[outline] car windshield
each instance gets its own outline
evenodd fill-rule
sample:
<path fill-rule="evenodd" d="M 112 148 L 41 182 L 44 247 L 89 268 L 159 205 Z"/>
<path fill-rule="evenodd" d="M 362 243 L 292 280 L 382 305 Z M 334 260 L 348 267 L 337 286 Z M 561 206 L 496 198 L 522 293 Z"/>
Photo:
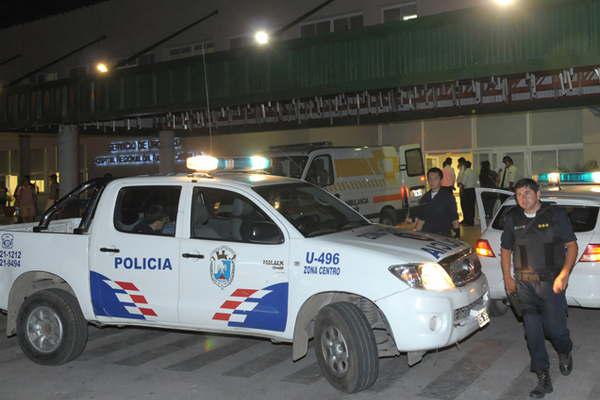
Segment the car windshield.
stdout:
<path fill-rule="evenodd" d="M 274 175 L 296 178 L 301 178 L 307 162 L 308 158 L 307 156 L 282 156 L 280 157 L 275 157 L 271 158 L 271 168 L 270 173 Z"/>
<path fill-rule="evenodd" d="M 363 226 L 370 225 L 368 221 L 344 203 L 320 188 L 304 183 L 286 184 L 254 187 L 255 191 L 266 200 L 284 217 L 306 237 L 311 237 L 338 232 Z"/>

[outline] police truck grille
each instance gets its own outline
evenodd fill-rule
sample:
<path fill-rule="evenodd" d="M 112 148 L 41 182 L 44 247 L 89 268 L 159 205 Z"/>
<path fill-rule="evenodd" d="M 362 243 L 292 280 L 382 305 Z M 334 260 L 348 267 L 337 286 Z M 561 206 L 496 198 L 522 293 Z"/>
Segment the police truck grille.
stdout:
<path fill-rule="evenodd" d="M 475 253 L 470 249 L 464 251 L 449 257 L 439 262 L 442 267 L 446 270 L 456 287 L 461 287 L 477 279 L 481 276 L 481 264 Z"/>
<path fill-rule="evenodd" d="M 483 296 L 482 296 L 474 302 L 468 305 L 461 308 L 455 310 L 454 313 L 454 321 L 458 321 L 462 320 L 466 318 L 470 315 L 471 310 L 475 309 L 479 309 L 484 305 L 484 301 Z"/>

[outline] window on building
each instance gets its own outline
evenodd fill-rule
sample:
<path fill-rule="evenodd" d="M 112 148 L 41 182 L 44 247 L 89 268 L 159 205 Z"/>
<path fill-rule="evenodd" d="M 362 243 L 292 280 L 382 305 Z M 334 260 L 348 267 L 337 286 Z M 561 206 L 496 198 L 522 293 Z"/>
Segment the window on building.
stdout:
<path fill-rule="evenodd" d="M 410 1 L 406 2 L 392 6 L 383 8 L 382 13 L 383 23 L 391 22 L 396 21 L 404 21 L 417 18 L 418 16 L 418 11 L 416 2 Z"/>
<path fill-rule="evenodd" d="M 363 14 L 352 14 L 350 15 L 339 16 L 333 18 L 309 23 L 301 25 L 300 29 L 302 38 L 312 37 L 334 32 L 344 32 L 362 28 L 364 25 Z"/>
<path fill-rule="evenodd" d="M 128 233 L 145 234 L 164 236 L 175 236 L 175 231 L 178 207 L 181 187 L 177 186 L 134 186 L 121 189 L 118 196 L 115 207 L 114 221 L 115 227 L 119 231 Z"/>
<path fill-rule="evenodd" d="M 72 78 L 78 78 L 83 77 L 87 75 L 87 67 L 85 66 L 80 66 L 72 68 L 69 71 L 69 77 Z"/>
<path fill-rule="evenodd" d="M 153 64 L 155 61 L 155 55 L 152 53 L 148 53 L 143 55 L 138 58 L 138 65 L 144 65 Z"/>
<path fill-rule="evenodd" d="M 238 36 L 240 37 L 231 38 L 230 41 L 230 49 L 235 49 L 247 47 L 252 44 L 252 40 L 250 37 L 246 36 Z"/>
<path fill-rule="evenodd" d="M 337 33 L 338 32 L 343 32 L 361 28 L 363 27 L 363 15 L 356 15 L 354 16 L 344 17 L 338 18 L 333 20 L 333 31 Z"/>
<path fill-rule="evenodd" d="M 207 55 L 209 53 L 213 53 L 216 51 L 214 42 L 210 41 L 204 41 L 204 43 L 199 43 L 194 45 L 194 52 L 197 54 L 202 54 L 202 48 L 204 45 L 204 51 Z"/>
<path fill-rule="evenodd" d="M 182 46 L 170 49 L 169 52 L 169 56 L 174 57 L 176 57 L 188 55 L 192 52 L 192 48 L 191 44 L 186 46 Z"/>

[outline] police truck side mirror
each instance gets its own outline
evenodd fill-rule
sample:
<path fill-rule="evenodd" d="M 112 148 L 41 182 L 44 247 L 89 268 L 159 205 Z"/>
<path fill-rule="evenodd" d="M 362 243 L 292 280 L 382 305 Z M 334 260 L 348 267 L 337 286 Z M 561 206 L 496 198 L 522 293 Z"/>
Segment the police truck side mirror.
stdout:
<path fill-rule="evenodd" d="M 249 225 L 249 229 L 247 237 L 249 242 L 253 243 L 262 244 L 281 244 L 284 240 L 283 235 L 280 229 L 274 224 L 270 222 L 254 222 Z"/>

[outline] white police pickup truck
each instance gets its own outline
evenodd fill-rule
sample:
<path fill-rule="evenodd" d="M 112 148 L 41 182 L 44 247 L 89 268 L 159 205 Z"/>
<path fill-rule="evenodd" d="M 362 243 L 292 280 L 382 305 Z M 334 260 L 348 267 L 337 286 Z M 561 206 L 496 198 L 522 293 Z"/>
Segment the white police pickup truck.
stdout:
<path fill-rule="evenodd" d="M 463 339 L 487 323 L 488 286 L 476 256 L 465 243 L 447 238 L 398 230 L 370 223 L 347 205 L 316 186 L 298 180 L 259 174 L 240 173 L 94 180 L 82 185 L 47 211 L 39 224 L 21 224 L 0 227 L 0 309 L 7 312 L 7 335 L 16 335 L 25 354 L 36 363 L 52 365 L 68 362 L 83 352 L 87 339 L 87 324 L 124 326 L 131 325 L 265 337 L 278 342 L 293 342 L 293 359 L 299 359 L 307 353 L 309 339 L 314 337 L 316 357 L 323 373 L 332 385 L 345 392 L 357 392 L 371 386 L 378 376 L 378 358 L 408 352 L 410 365 L 418 362 L 426 351 L 451 345 Z"/>
<path fill-rule="evenodd" d="M 577 239 L 579 250 L 577 262 L 571 273 L 566 294 L 568 305 L 590 308 L 600 308 L 600 242 L 598 216 L 600 209 L 600 173 L 584 172 L 586 173 L 560 173 L 542 174 L 536 178 L 542 186 L 541 201 L 554 204 L 564 209 L 569 217 Z M 508 309 L 503 277 L 500 264 L 501 238 L 504 225 L 504 217 L 509 210 L 517 206 L 513 192 L 497 189 L 477 188 L 476 193 L 479 215 L 486 218 L 480 218 L 482 234 L 475 247 L 481 262 L 483 271 L 489 282 L 491 300 L 489 310 L 493 316 L 504 314 Z"/>

